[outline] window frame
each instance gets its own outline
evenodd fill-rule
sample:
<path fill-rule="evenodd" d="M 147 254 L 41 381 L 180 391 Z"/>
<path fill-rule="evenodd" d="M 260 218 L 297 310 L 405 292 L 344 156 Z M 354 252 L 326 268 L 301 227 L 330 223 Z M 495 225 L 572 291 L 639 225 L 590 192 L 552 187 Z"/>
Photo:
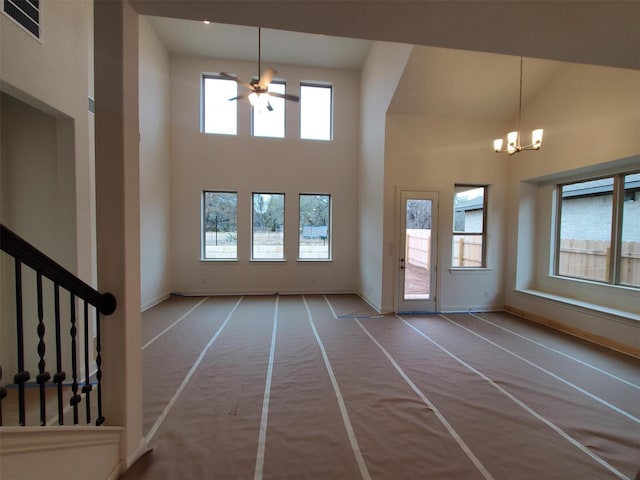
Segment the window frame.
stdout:
<path fill-rule="evenodd" d="M 238 136 L 238 100 L 235 101 L 235 109 L 236 113 L 235 124 L 235 133 L 217 132 L 210 132 L 206 131 L 206 80 L 208 79 L 232 82 L 236 84 L 236 90 L 235 95 L 239 94 L 238 93 L 237 83 L 223 77 L 216 73 L 203 73 L 201 77 L 201 83 L 200 120 L 201 127 L 200 129 L 202 134 L 211 135 Z"/>
<path fill-rule="evenodd" d="M 452 233 L 451 243 L 452 247 L 451 258 L 451 270 L 476 270 L 481 269 L 485 270 L 489 268 L 487 262 L 487 236 L 488 214 L 488 203 L 489 189 L 490 185 L 482 184 L 470 184 L 456 183 L 454 186 L 452 208 L 453 206 Z M 468 189 L 476 189 L 483 188 L 482 218 L 482 232 L 460 232 L 455 230 L 455 200 L 457 192 L 459 188 Z M 482 242 L 481 265 L 477 266 L 470 265 L 466 266 L 462 265 L 453 265 L 454 252 L 453 251 L 453 239 L 458 236 L 481 236 Z"/>
<path fill-rule="evenodd" d="M 226 261 L 236 262 L 239 260 L 238 249 L 238 200 L 239 196 L 237 191 L 221 190 L 211 190 L 203 189 L 201 197 L 201 261 L 215 261 L 213 262 Z M 206 197 L 207 193 L 213 193 L 234 194 L 236 198 L 236 207 L 235 211 L 236 215 L 236 242 L 235 246 L 236 248 L 235 257 L 206 257 L 206 236 L 207 232 L 206 227 Z"/>
<path fill-rule="evenodd" d="M 298 247 L 297 260 L 301 262 L 332 262 L 333 240 L 332 230 L 333 228 L 333 199 L 331 194 L 325 193 L 301 193 L 298 194 Z M 318 258 L 310 257 L 302 257 L 300 253 L 301 244 L 300 239 L 301 233 L 304 226 L 301 223 L 301 200 L 303 196 L 321 196 L 328 197 L 327 218 L 327 233 L 326 237 L 327 247 L 327 256 Z"/>
<path fill-rule="evenodd" d="M 285 192 L 254 191 L 251 195 L 251 204 L 250 227 L 250 262 L 286 262 L 286 203 L 286 196 Z M 256 195 L 281 195 L 282 197 L 282 245 L 282 257 L 256 257 L 254 251 L 255 246 L 254 215 L 255 211 L 254 204 L 254 199 Z"/>
<path fill-rule="evenodd" d="M 554 232 L 552 250 L 553 259 L 551 275 L 564 279 L 574 281 L 591 282 L 597 284 L 636 289 L 640 289 L 640 285 L 625 283 L 620 282 L 622 255 L 623 215 L 625 188 L 625 178 L 629 175 L 640 174 L 640 170 L 622 171 L 614 173 L 587 177 L 555 184 L 555 203 L 553 223 L 554 227 Z M 563 190 L 564 186 L 605 179 L 613 179 L 611 214 L 610 246 L 607 261 L 609 269 L 605 280 L 560 274 L 560 256 Z"/>
<path fill-rule="evenodd" d="M 302 81 L 304 82 L 300 82 L 300 97 L 299 120 L 299 134 L 301 140 L 315 141 L 330 142 L 334 141 L 334 87 L 332 83 L 322 82 Z M 330 93 L 329 106 L 329 138 L 317 138 L 303 137 L 303 116 L 302 112 L 303 104 L 303 93 L 304 87 L 329 89 Z"/>

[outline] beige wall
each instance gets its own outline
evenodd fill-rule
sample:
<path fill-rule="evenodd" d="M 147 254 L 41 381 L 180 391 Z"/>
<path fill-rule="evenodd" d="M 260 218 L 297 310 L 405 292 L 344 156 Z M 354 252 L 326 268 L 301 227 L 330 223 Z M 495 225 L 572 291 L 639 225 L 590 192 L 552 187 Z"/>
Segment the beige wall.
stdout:
<path fill-rule="evenodd" d="M 357 172 L 359 121 L 359 76 L 357 72 L 308 68 L 286 65 L 273 65 L 286 79 L 288 92 L 297 93 L 300 81 L 325 81 L 334 84 L 334 139 L 330 142 L 299 140 L 298 103 L 286 102 L 286 139 L 255 138 L 250 135 L 250 108 L 245 100 L 238 104 L 238 136 L 204 134 L 200 132 L 201 73 L 225 71 L 233 73 L 246 80 L 256 73 L 256 63 L 188 57 L 171 56 L 171 219 L 172 283 L 173 291 L 188 294 L 329 292 L 351 292 L 356 290 L 357 248 Z M 201 261 L 201 194 L 205 190 L 238 191 L 238 262 Z M 298 193 L 325 193 L 333 195 L 333 262 L 297 262 Z M 250 262 L 251 193 L 266 192 L 285 193 L 285 262 Z"/>
<path fill-rule="evenodd" d="M 413 46 L 407 45 L 376 42 L 372 47 L 364 65 L 361 78 L 361 102 L 360 121 L 361 125 L 358 194 L 359 272 L 358 291 L 375 309 L 386 312 L 393 311 L 393 303 L 383 303 L 383 286 L 385 279 L 383 275 L 383 261 L 389 253 L 383 238 L 385 166 L 386 159 L 385 150 L 386 113 Z"/>
<path fill-rule="evenodd" d="M 143 309 L 148 307 L 167 297 L 171 291 L 170 264 L 170 212 L 171 206 L 170 183 L 170 132 L 169 121 L 170 95 L 169 84 L 170 56 L 155 34 L 145 17 L 139 16 L 140 52 L 139 62 L 140 134 L 140 210 L 141 304 Z"/>
<path fill-rule="evenodd" d="M 91 125 L 87 105 L 90 66 L 87 50 L 91 33 L 92 7 L 90 2 L 61 2 L 54 7 L 49 3 L 42 3 L 42 42 L 33 38 L 4 15 L 0 15 L 0 77 L 2 129 L 0 167 L 2 187 L 0 216 L 3 223 L 69 270 L 77 274 L 88 283 L 93 283 L 94 273 L 92 254 L 95 240 L 92 219 L 92 183 L 90 161 L 90 141 Z M 2 301 L 2 337 L 8 339 L 16 335 L 3 335 L 14 330 L 15 316 L 9 302 Z M 2 299 L 13 297 L 13 267 L 9 268 L 4 261 Z M 35 357 L 28 360 L 28 370 L 37 371 L 35 328 L 28 328 L 25 340 L 34 347 L 26 350 Z M 15 361 L 15 340 L 2 348 L 2 363 L 8 373 Z M 25 302 L 25 318 L 36 318 L 34 296 Z M 35 294 L 35 281 L 27 281 L 25 295 Z M 45 341 L 52 346 L 54 330 L 49 328 Z M 50 283 L 44 281 L 45 297 L 51 297 Z M 27 271 L 26 276 L 31 280 L 31 273 Z M 53 364 L 53 356 L 46 360 Z M 47 319 L 52 312 L 45 312 Z"/>
<path fill-rule="evenodd" d="M 436 245 L 437 251 L 437 309 L 441 311 L 459 311 L 501 308 L 503 303 L 503 256 L 506 209 L 506 157 L 494 154 L 491 148 L 491 137 L 498 131 L 506 130 L 506 126 L 496 123 L 460 118 L 403 115 L 389 115 L 387 133 L 387 150 L 385 184 L 385 218 L 384 227 L 385 243 L 394 243 L 394 249 L 384 273 L 385 280 L 392 280 L 385 290 L 385 302 L 393 306 L 397 278 L 399 238 L 396 199 L 396 188 L 437 192 L 439 201 Z M 453 215 L 453 191 L 455 183 L 489 185 L 487 217 L 487 269 L 470 271 L 451 270 Z"/>
<path fill-rule="evenodd" d="M 545 127 L 544 148 L 532 155 L 519 154 L 510 165 L 508 202 L 510 206 L 507 236 L 508 247 L 505 304 L 548 318 L 560 320 L 570 327 L 608 338 L 627 345 L 640 346 L 640 321 L 610 314 L 606 309 L 615 309 L 633 314 L 640 318 L 639 291 L 550 276 L 553 201 L 553 184 L 609 172 L 640 170 L 640 71 L 633 70 L 566 64 L 527 107 L 523 131 L 535 124 Z M 551 300 L 548 295 L 570 299 L 567 303 Z M 581 302 L 591 303 L 594 309 L 585 309 Z M 538 297 L 530 292 L 541 292 L 546 296 Z"/>

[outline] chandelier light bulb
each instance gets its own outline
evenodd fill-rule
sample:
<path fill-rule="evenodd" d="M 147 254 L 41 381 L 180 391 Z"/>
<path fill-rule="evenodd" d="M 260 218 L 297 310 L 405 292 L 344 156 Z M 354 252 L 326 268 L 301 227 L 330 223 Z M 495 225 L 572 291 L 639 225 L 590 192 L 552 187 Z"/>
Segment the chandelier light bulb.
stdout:
<path fill-rule="evenodd" d="M 499 138 L 501 139 L 495 139 L 494 142 L 494 151 L 496 152 L 500 152 L 502 148 L 503 143 L 503 139 Z"/>
<path fill-rule="evenodd" d="M 532 147 L 537 150 L 541 147 L 541 145 L 543 134 L 543 129 L 537 129 L 532 131 Z"/>

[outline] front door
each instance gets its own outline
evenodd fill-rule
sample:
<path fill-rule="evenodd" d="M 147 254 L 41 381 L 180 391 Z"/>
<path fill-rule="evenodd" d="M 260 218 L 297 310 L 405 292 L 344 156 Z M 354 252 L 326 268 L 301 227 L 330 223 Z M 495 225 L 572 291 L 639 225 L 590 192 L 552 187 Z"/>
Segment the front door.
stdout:
<path fill-rule="evenodd" d="M 400 219 L 400 245 L 398 262 L 397 307 L 397 312 L 436 312 L 436 290 L 437 231 L 438 192 L 400 191 L 399 213 Z"/>

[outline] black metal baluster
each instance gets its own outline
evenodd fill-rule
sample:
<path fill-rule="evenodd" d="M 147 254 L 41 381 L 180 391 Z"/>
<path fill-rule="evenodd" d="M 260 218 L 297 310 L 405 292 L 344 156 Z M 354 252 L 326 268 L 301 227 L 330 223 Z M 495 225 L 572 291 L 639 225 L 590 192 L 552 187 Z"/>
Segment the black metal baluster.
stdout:
<path fill-rule="evenodd" d="M 96 426 L 99 426 L 104 423 L 105 419 L 102 414 L 102 398 L 101 385 L 102 373 L 101 366 L 102 362 L 101 349 L 100 318 L 100 313 L 98 309 L 96 309 L 96 363 L 97 369 L 96 373 L 97 387 L 97 397 L 98 417 L 96 420 Z"/>
<path fill-rule="evenodd" d="M 89 347 L 89 318 L 88 303 L 85 299 L 84 304 L 84 357 L 85 379 L 85 383 L 81 390 L 85 394 L 86 414 L 86 422 L 87 424 L 91 422 L 90 395 L 92 388 L 90 381 Z"/>
<path fill-rule="evenodd" d="M 39 357 L 38 368 L 39 373 L 36 377 L 36 380 L 39 385 L 40 393 L 40 422 L 41 426 L 46 426 L 46 403 L 45 384 L 51 377 L 49 373 L 45 371 L 46 363 L 45 359 L 46 345 L 44 339 L 45 330 L 43 301 L 42 282 L 42 274 L 37 272 L 36 281 L 37 279 L 37 298 L 38 320 L 37 333 L 39 339 L 37 349 Z"/>
<path fill-rule="evenodd" d="M 78 395 L 77 368 L 77 358 L 76 335 L 77 334 L 76 321 L 75 294 L 70 293 L 71 321 L 71 326 L 70 330 L 71 340 L 72 370 L 72 396 L 70 400 L 70 404 L 73 408 L 74 425 L 78 425 L 78 404 L 81 400 L 81 396 Z"/>
<path fill-rule="evenodd" d="M 57 282 L 54 285 L 54 304 L 55 326 L 56 352 L 56 372 L 53 377 L 53 382 L 57 384 L 58 412 L 58 425 L 64 425 L 63 410 L 63 383 L 66 378 L 66 373 L 62 371 L 61 331 L 60 309 L 59 286 Z"/>
<path fill-rule="evenodd" d="M 15 262 L 15 277 L 16 299 L 17 344 L 18 371 L 14 376 L 14 383 L 18 384 L 19 402 L 18 406 L 19 412 L 19 423 L 22 427 L 26 425 L 25 404 L 25 384 L 30 378 L 30 373 L 25 370 L 24 359 L 24 346 L 23 323 L 22 288 L 21 262 L 16 257 Z"/>

